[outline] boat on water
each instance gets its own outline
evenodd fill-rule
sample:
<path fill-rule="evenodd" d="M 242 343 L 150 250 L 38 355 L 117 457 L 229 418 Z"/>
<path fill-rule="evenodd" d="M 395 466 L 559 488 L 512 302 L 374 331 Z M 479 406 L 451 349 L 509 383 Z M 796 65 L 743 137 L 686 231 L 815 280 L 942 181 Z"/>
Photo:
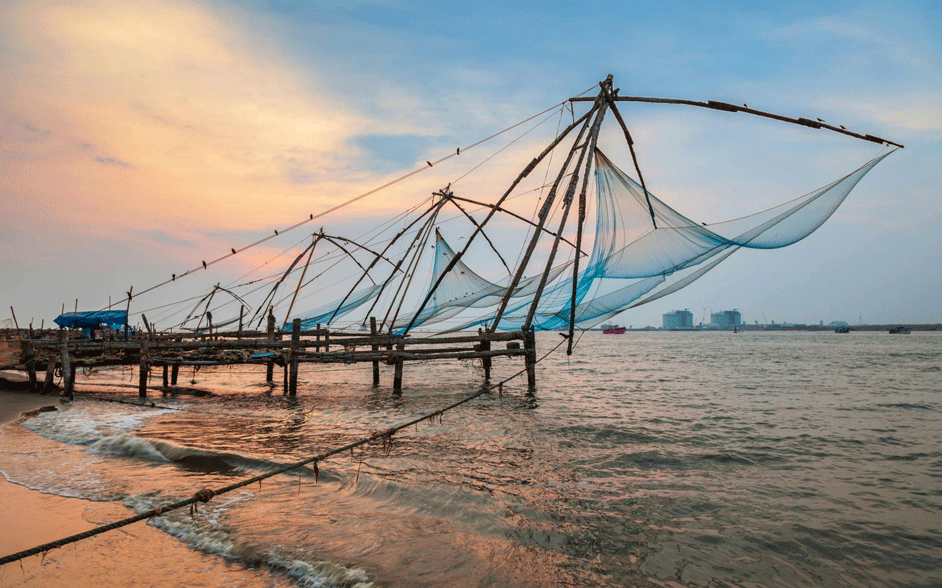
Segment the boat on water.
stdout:
<path fill-rule="evenodd" d="M 621 335 L 625 333 L 627 329 L 623 326 L 620 326 L 609 323 L 601 325 L 601 327 L 603 334 L 610 335 Z"/>
<path fill-rule="evenodd" d="M 848 334 L 851 330 L 849 327 L 845 326 L 840 326 L 842 327 L 838 327 L 835 329 L 835 333 L 844 334 Z"/>
<path fill-rule="evenodd" d="M 902 326 L 897 326 L 899 327 L 891 328 L 889 331 L 890 334 L 911 334 L 911 330 L 909 328 Z"/>

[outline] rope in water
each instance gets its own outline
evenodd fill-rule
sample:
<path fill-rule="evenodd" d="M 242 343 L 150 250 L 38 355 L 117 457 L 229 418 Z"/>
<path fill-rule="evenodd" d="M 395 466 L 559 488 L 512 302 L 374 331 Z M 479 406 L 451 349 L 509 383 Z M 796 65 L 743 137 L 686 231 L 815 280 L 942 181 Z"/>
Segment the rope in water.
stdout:
<path fill-rule="evenodd" d="M 8 555 L 0 558 L 0 566 L 10 563 L 85 539 L 175 510 L 194 505 L 200 502 L 206 503 L 214 497 L 314 463 L 315 481 L 319 474 L 317 463 L 323 461 L 332 456 L 382 439 L 386 447 L 395 433 L 424 421 L 432 419 L 473 400 L 496 389 L 502 390 L 504 384 L 526 372 L 525 368 L 496 384 L 481 390 L 449 405 L 399 425 L 377 432 L 341 447 L 335 448 L 297 462 L 285 465 L 274 470 L 216 489 L 204 488 L 195 493 L 192 497 L 176 501 L 118 521 Z M 552 349 L 539 358 L 536 363 L 541 362 L 566 342 L 565 338 Z"/>

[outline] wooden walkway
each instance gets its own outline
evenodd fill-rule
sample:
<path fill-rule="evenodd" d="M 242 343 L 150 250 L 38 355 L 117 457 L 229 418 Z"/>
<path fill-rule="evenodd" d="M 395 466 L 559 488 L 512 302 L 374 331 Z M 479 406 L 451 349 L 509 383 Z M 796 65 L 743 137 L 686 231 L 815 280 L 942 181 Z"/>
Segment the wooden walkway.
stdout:
<path fill-rule="evenodd" d="M 269 319 L 268 331 L 237 331 L 194 334 L 140 333 L 134 338 L 126 339 L 123 332 L 110 331 L 96 338 L 82 337 L 81 331 L 59 330 L 29 331 L 0 331 L 0 343 L 5 351 L 6 361 L 0 368 L 26 371 L 32 390 L 51 391 L 57 370 L 63 376 L 63 395 L 73 398 L 76 369 L 112 366 L 139 366 L 139 397 L 146 398 L 148 377 L 153 369 L 162 369 L 162 387 L 176 387 L 180 366 L 219 366 L 245 364 L 264 366 L 267 380 L 274 388 L 275 365 L 282 369 L 284 392 L 292 396 L 297 394 L 298 366 L 302 363 L 372 363 L 373 385 L 380 386 L 380 363 L 395 366 L 393 389 L 401 392 L 404 366 L 407 362 L 445 360 L 480 360 L 484 370 L 485 379 L 489 379 L 493 362 L 496 357 L 523 357 L 530 388 L 535 387 L 536 349 L 534 331 L 484 332 L 435 337 L 417 337 L 378 333 L 373 319 L 371 331 L 362 333 L 335 331 L 327 329 L 301 330 L 299 320 L 294 323 L 292 331 L 274 331 L 274 320 Z M 46 374 L 40 386 L 37 373 Z"/>

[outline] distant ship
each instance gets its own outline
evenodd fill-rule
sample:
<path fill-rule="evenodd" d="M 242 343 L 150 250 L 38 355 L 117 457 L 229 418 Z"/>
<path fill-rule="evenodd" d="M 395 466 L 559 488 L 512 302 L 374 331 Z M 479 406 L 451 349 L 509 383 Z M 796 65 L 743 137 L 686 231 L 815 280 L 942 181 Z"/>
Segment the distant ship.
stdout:
<path fill-rule="evenodd" d="M 627 329 L 623 326 L 619 326 L 609 323 L 601 325 L 601 327 L 603 334 L 610 335 L 621 335 L 625 333 Z"/>

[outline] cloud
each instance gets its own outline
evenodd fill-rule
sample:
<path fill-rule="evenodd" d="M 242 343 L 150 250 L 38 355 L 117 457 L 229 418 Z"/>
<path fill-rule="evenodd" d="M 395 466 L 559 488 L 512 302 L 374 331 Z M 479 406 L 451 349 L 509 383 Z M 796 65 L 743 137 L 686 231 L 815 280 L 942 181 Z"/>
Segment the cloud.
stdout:
<path fill-rule="evenodd" d="M 94 159 L 99 163 L 107 165 L 112 165 L 125 168 L 132 168 L 133 166 L 127 162 L 123 161 L 110 157 L 103 157 L 99 156 Z"/>
<path fill-rule="evenodd" d="M 155 241 L 161 243 L 191 248 L 198 247 L 195 243 L 189 240 L 178 237 L 164 231 L 158 230 L 149 230 L 141 232 L 141 235 Z"/>
<path fill-rule="evenodd" d="M 52 131 L 45 129 L 36 128 L 28 123 L 24 123 L 23 126 L 24 129 L 32 133 L 34 133 L 43 137 L 47 137 L 51 135 Z"/>

